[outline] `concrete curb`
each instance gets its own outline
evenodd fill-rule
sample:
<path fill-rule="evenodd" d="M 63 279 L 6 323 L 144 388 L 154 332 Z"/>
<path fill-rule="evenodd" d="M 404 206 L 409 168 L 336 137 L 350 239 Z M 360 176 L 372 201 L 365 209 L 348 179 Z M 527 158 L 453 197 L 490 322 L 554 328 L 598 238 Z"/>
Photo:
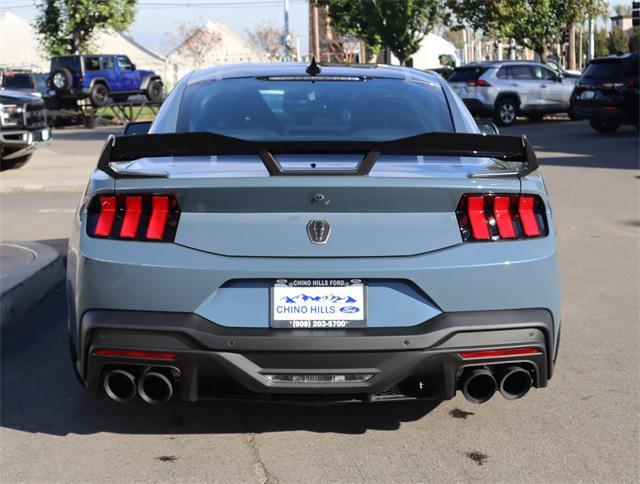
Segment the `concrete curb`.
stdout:
<path fill-rule="evenodd" d="M 1 241 L 0 246 L 0 260 L 2 267 L 0 274 L 0 330 L 4 328 L 50 292 L 65 276 L 64 264 L 58 252 L 46 245 L 35 242 L 19 242 Z"/>

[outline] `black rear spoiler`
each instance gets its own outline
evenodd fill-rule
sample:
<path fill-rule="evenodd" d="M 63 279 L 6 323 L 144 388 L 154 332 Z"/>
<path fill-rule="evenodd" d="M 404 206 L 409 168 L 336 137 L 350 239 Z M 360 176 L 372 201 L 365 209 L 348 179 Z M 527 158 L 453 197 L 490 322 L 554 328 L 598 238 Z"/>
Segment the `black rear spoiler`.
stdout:
<path fill-rule="evenodd" d="M 485 174 L 506 175 L 522 177 L 536 170 L 539 165 L 536 155 L 526 137 L 513 136 L 433 132 L 395 140 L 383 141 L 251 141 L 205 132 L 193 133 L 157 134 L 109 137 L 103 149 L 97 168 L 115 178 L 154 176 L 162 176 L 162 174 L 138 173 L 114 169 L 111 163 L 129 161 L 147 157 L 231 155 L 259 155 L 270 175 L 274 176 L 309 175 L 350 175 L 367 176 L 381 154 L 465 157 L 485 157 L 503 161 L 523 163 L 517 171 L 496 170 Z M 364 157 L 354 169 L 317 169 L 313 163 L 308 169 L 284 169 L 273 154 L 359 154 Z"/>

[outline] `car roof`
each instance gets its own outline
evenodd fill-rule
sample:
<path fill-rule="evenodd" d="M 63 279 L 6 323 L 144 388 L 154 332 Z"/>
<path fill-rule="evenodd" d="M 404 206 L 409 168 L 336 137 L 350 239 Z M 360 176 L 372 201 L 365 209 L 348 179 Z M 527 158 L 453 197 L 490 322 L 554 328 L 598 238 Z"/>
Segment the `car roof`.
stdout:
<path fill-rule="evenodd" d="M 306 71 L 309 63 L 294 62 L 292 63 L 253 63 L 231 64 L 206 68 L 193 72 L 188 79 L 189 84 L 206 81 L 238 78 L 261 77 L 311 77 Z M 427 72 L 407 67 L 376 64 L 323 64 L 318 64 L 320 71 L 317 77 L 345 77 L 378 78 L 409 80 L 422 80 L 440 83 L 441 78 L 437 73 Z"/>
<path fill-rule="evenodd" d="M 625 61 L 634 57 L 640 56 L 640 53 L 634 52 L 630 52 L 632 53 L 618 54 L 610 55 L 596 58 L 591 61 L 593 63 L 603 62 L 620 61 Z"/>
<path fill-rule="evenodd" d="M 484 67 L 499 67 L 507 65 L 534 65 L 541 66 L 545 67 L 545 65 L 539 62 L 531 60 L 502 60 L 500 61 L 496 60 L 494 61 L 481 61 L 469 63 L 458 67 L 457 69 L 461 68 Z"/>

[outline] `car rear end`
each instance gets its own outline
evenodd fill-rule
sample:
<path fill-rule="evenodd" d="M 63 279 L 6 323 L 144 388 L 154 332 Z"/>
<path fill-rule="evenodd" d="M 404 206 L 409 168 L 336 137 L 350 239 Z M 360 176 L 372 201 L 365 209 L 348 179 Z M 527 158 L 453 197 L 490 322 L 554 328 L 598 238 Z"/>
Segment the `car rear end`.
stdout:
<path fill-rule="evenodd" d="M 532 387 L 545 387 L 553 372 L 559 332 L 559 306 L 554 231 L 548 197 L 540 177 L 468 177 L 496 169 L 492 160 L 384 154 L 363 174 L 361 157 L 346 153 L 348 142 L 329 154 L 284 154 L 287 145 L 272 144 L 277 161 L 274 165 L 266 154 L 252 154 L 243 143 L 233 153 L 196 156 L 144 157 L 122 164 L 109 177 L 102 171 L 95 173 L 77 213 L 68 260 L 70 335 L 77 374 L 87 386 L 103 386 L 111 397 L 123 402 L 139 395 L 149 403 L 161 403 L 176 395 L 185 400 L 216 399 L 333 402 L 452 398 L 459 389 L 472 401 L 485 402 L 498 388 L 506 398 L 520 398 Z M 263 115 L 242 104 L 259 93 L 286 131 L 326 133 L 355 114 L 333 109 L 368 88 L 382 87 L 371 95 L 407 104 L 381 118 L 359 113 L 371 137 L 381 127 L 399 130 L 400 114 L 409 115 L 416 92 L 405 92 L 404 78 L 359 80 L 360 71 L 332 69 L 324 75 L 351 77 L 352 81 L 279 81 L 259 77 L 241 82 L 214 71 L 214 78 L 184 82 L 171 93 L 153 129 L 181 122 L 180 109 L 187 109 L 186 120 L 196 120 L 190 131 L 201 131 L 204 122 L 235 135 L 256 136 L 248 121 Z M 424 90 L 433 110 L 447 116 L 433 126 L 448 131 L 469 129 L 471 118 L 457 107 L 454 95 L 434 76 L 423 74 L 410 87 Z M 197 139 L 220 150 L 225 138 L 169 138 L 174 145 Z M 125 155 L 131 145 L 119 140 L 102 154 L 105 161 L 119 148 Z M 201 88 L 222 90 L 204 100 L 188 91 Z M 199 111 L 212 109 L 217 104 L 216 119 Z M 450 116 L 446 100 L 459 111 Z M 422 124 L 405 121 L 407 131 Z M 342 90 L 345 98 L 331 98 Z"/>
<path fill-rule="evenodd" d="M 488 64 L 471 64 L 459 67 L 453 71 L 447 79 L 456 94 L 458 94 L 471 113 L 475 116 L 489 116 L 493 115 L 495 108 L 495 102 L 499 93 L 496 76 L 497 68 Z"/>
<path fill-rule="evenodd" d="M 628 124 L 638 125 L 639 119 L 639 88 L 638 53 L 629 55 L 605 57 L 591 61 L 576 84 L 573 96 L 575 113 L 578 117 L 597 122 L 606 123 L 613 125 Z"/>

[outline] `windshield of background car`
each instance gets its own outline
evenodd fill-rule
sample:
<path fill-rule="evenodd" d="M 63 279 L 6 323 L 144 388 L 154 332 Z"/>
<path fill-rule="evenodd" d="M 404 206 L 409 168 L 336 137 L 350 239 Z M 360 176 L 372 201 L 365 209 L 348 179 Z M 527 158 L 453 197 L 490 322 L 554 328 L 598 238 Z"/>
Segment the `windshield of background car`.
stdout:
<path fill-rule="evenodd" d="M 465 82 L 474 80 L 478 80 L 482 74 L 486 72 L 487 68 L 479 67 L 464 67 L 462 68 L 456 68 L 447 79 L 450 82 Z"/>
<path fill-rule="evenodd" d="M 30 89 L 34 89 L 32 78 L 30 74 L 24 73 L 5 73 L 2 79 L 2 87 L 6 89 L 14 89 L 19 90 Z"/>
<path fill-rule="evenodd" d="M 582 76 L 584 78 L 595 78 L 600 79 L 613 80 L 621 77 L 624 63 L 619 60 L 609 60 L 603 61 L 591 62 L 586 68 Z"/>
<path fill-rule="evenodd" d="M 453 132 L 453 122 L 442 88 L 438 83 L 408 81 L 396 79 L 334 80 L 273 80 L 249 78 L 198 82 L 188 86 L 185 92 L 178 117 L 177 132 L 211 132 L 244 139 L 260 141 L 277 140 L 390 140 L 430 132 Z"/>
<path fill-rule="evenodd" d="M 58 70 L 56 69 L 66 68 L 73 72 L 81 72 L 80 60 L 80 56 L 70 56 L 68 57 L 59 57 L 51 59 L 51 71 Z"/>

